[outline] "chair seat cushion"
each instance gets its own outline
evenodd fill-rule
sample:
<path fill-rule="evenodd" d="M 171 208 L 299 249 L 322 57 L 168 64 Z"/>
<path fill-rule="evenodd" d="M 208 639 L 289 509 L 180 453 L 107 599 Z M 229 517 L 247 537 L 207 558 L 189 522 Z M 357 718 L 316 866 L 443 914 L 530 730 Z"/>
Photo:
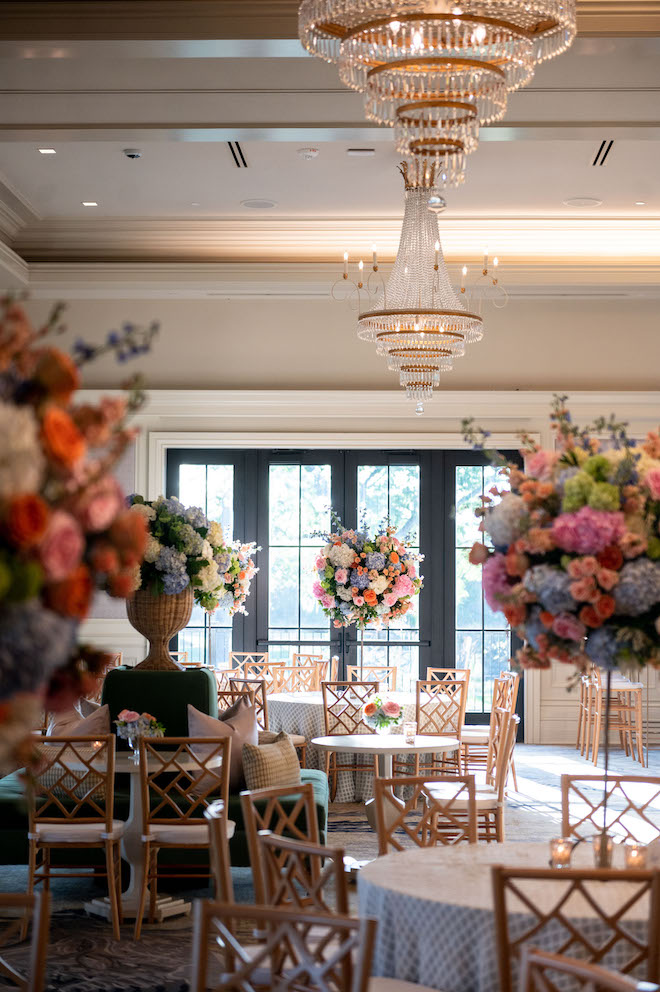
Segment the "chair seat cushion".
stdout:
<path fill-rule="evenodd" d="M 482 727 L 473 726 L 471 727 L 463 727 L 461 731 L 461 742 L 468 744 L 487 744 L 489 740 L 489 727 L 482 728 Z"/>
<path fill-rule="evenodd" d="M 498 802 L 497 795 L 493 789 L 487 786 L 480 785 L 475 796 L 475 801 L 477 809 L 492 809 L 497 808 Z M 452 784 L 437 784 L 429 783 L 429 792 L 440 800 L 448 802 L 452 799 L 456 790 Z M 460 797 L 453 800 L 451 805 L 453 809 L 460 810 L 468 808 L 468 801 L 467 797 Z"/>
<path fill-rule="evenodd" d="M 158 843 L 171 844 L 208 846 L 209 840 L 208 827 L 206 821 L 196 820 L 190 823 L 174 824 L 150 824 L 148 838 L 142 838 Z M 235 829 L 235 821 L 227 820 L 227 836 L 229 840 L 233 837 Z"/>
<path fill-rule="evenodd" d="M 120 838 L 123 834 L 125 825 L 124 821 L 118 820 L 113 820 L 112 831 L 108 834 L 103 823 L 79 823 L 74 820 L 67 820 L 61 823 L 37 823 L 33 834 L 29 835 L 31 839 L 35 838 L 44 843 L 91 843 L 98 842 L 108 839 L 115 840 Z"/>
<path fill-rule="evenodd" d="M 395 978 L 377 977 L 372 976 L 369 980 L 368 985 L 368 992 L 437 992 L 437 990 L 433 990 L 428 987 Z"/>

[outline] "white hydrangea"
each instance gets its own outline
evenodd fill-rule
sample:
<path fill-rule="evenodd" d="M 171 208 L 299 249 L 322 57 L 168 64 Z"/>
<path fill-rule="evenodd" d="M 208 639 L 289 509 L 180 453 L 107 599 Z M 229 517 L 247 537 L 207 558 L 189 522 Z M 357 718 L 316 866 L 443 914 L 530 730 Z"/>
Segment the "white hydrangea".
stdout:
<path fill-rule="evenodd" d="M 44 459 L 39 441 L 38 424 L 31 407 L 17 407 L 12 404 L 0 402 L 0 499 L 7 499 L 20 492 L 39 491 L 42 479 Z"/>
<path fill-rule="evenodd" d="M 155 562 L 159 555 L 162 548 L 162 544 L 157 539 L 150 535 L 147 537 L 147 544 L 144 559 L 146 562 L 151 563 Z"/>
<path fill-rule="evenodd" d="M 196 587 L 203 589 L 201 590 L 205 592 L 214 592 L 221 584 L 221 580 L 217 565 L 212 558 L 210 563 L 202 568 L 197 575 L 200 585 Z"/>
<path fill-rule="evenodd" d="M 484 526 L 486 531 L 490 536 L 493 544 L 497 547 L 507 547 L 525 532 L 529 523 L 529 514 L 525 503 L 520 495 L 512 493 L 505 493 L 499 503 L 487 509 L 484 518 Z"/>
<path fill-rule="evenodd" d="M 207 560 L 211 560 L 213 557 L 213 549 L 208 539 L 203 540 L 202 547 L 198 557 L 200 557 Z"/>
<path fill-rule="evenodd" d="M 380 575 L 369 583 L 369 587 L 378 595 L 384 593 L 387 588 L 389 583 L 389 579 L 386 576 Z"/>
<path fill-rule="evenodd" d="M 334 567 L 350 568 L 355 560 L 355 552 L 349 545 L 345 544 L 332 545 L 328 553 L 328 558 Z"/>
<path fill-rule="evenodd" d="M 350 588 L 345 586 L 337 586 L 336 591 L 337 597 L 346 602 L 352 601 L 352 593 Z"/>
<path fill-rule="evenodd" d="M 224 546 L 224 537 L 222 525 L 217 521 L 211 521 L 209 526 L 208 535 L 207 534 L 208 540 L 213 547 L 219 547 Z"/>
<path fill-rule="evenodd" d="M 133 511 L 143 516 L 147 520 L 151 521 L 156 519 L 157 514 L 154 508 L 146 504 L 135 503 L 132 507 Z"/>
<path fill-rule="evenodd" d="M 201 556 L 201 551 L 204 543 L 202 538 L 190 524 L 186 524 L 181 527 L 180 534 L 183 545 L 183 551 L 190 556 Z"/>

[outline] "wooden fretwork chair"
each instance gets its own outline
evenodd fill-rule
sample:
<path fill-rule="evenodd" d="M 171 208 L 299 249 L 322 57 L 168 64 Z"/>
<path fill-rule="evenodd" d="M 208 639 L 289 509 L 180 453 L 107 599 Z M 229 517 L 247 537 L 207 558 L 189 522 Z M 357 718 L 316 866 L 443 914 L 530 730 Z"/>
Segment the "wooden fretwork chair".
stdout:
<path fill-rule="evenodd" d="M 21 992 L 41 992 L 45 989 L 50 913 L 50 892 L 44 889 L 30 894 L 18 894 L 0 893 L 0 985 L 17 989 Z M 3 948 L 10 948 L 19 940 L 24 940 L 30 922 L 32 926 L 30 951 L 27 963 L 27 973 L 21 973 L 8 961 L 2 955 Z"/>
<path fill-rule="evenodd" d="M 501 992 L 512 992 L 516 987 L 515 973 L 524 946 L 547 947 L 557 953 L 575 955 L 592 964 L 605 964 L 610 951 L 616 946 L 616 968 L 624 974 L 643 974 L 648 981 L 657 983 L 659 943 L 657 937 L 660 920 L 660 873 L 636 870 L 628 871 L 607 869 L 549 868 L 529 868 L 492 867 L 493 903 L 500 985 Z"/>
<path fill-rule="evenodd" d="M 416 682 L 416 712 L 417 734 L 444 736 L 461 740 L 461 731 L 463 726 L 467 701 L 469 679 L 462 679 L 425 680 Z M 424 768 L 424 774 L 432 775 L 436 773 L 444 774 L 448 763 L 455 763 L 457 773 L 461 771 L 462 761 L 460 746 L 454 755 L 415 755 L 415 775 L 421 774 L 420 768 Z"/>
<path fill-rule="evenodd" d="M 170 869 L 158 863 L 159 851 L 173 849 L 203 851 L 209 849 L 209 831 L 205 815 L 206 809 L 219 799 L 223 802 L 221 814 L 225 816 L 228 805 L 231 738 L 197 738 L 166 737 L 162 738 L 141 738 L 139 742 L 140 780 L 143 818 L 142 835 L 143 855 L 145 867 L 141 895 L 135 922 L 135 941 L 140 938 L 143 915 L 149 893 L 149 919 L 152 923 L 155 918 L 158 879 L 162 877 L 208 878 L 214 871 L 198 866 L 195 872 L 181 872 L 180 865 Z M 225 827 L 228 837 L 233 836 L 234 822 L 226 820 Z"/>
<path fill-rule="evenodd" d="M 610 711 L 609 725 L 611 730 L 617 730 L 624 753 L 645 766 L 645 760 L 643 744 L 643 720 L 642 703 L 643 683 L 625 682 L 619 679 L 611 686 L 609 707 Z M 593 764 L 597 765 L 601 738 L 605 726 L 604 721 L 607 702 L 607 685 L 598 666 L 594 666 L 591 673 L 592 680 L 587 727 L 586 757 L 589 758 L 589 752 L 591 747 Z"/>
<path fill-rule="evenodd" d="M 301 912 L 259 905 L 249 906 L 200 900 L 195 904 L 191 992 L 262 992 L 266 989 L 286 992 L 367 992 L 377 923 L 369 919 L 356 920 L 345 915 L 329 915 L 305 910 Z M 263 934 L 263 941 L 255 948 L 254 942 L 244 947 L 236 934 Z M 215 960 L 209 962 L 211 952 Z"/>
<path fill-rule="evenodd" d="M 234 896 L 229 845 L 230 833 L 229 824 L 226 807 L 222 799 L 210 804 L 204 811 L 204 815 L 207 822 L 209 834 L 209 859 L 214 881 L 216 899 L 225 902 L 234 902 Z"/>
<path fill-rule="evenodd" d="M 243 679 L 256 679 L 265 681 L 268 687 L 273 680 L 273 670 L 284 665 L 284 662 L 270 662 L 268 652 L 229 652 L 229 668 L 215 671 L 215 673 L 219 688 L 227 688 L 230 678 Z"/>
<path fill-rule="evenodd" d="M 28 787 L 29 807 L 29 861 L 28 894 L 32 894 L 35 885 L 42 883 L 48 891 L 51 878 L 99 875 L 99 865 L 78 860 L 81 850 L 101 850 L 104 854 L 114 940 L 120 940 L 121 908 L 120 842 L 126 826 L 123 821 L 114 819 L 114 793 L 115 735 L 109 734 L 99 738 L 74 736 L 66 737 L 44 737 L 39 745 L 39 761 L 34 780 Z M 51 867 L 51 854 L 53 850 L 76 852 L 76 861 L 71 865 Z"/>
<path fill-rule="evenodd" d="M 320 681 L 318 665 L 303 665 L 283 666 L 274 670 L 274 677 L 272 691 L 278 693 L 318 692 L 320 688 Z"/>
<path fill-rule="evenodd" d="M 512 715 L 515 711 L 518 692 L 519 677 L 515 673 L 503 672 L 499 678 L 494 679 L 490 721 L 488 726 L 476 725 L 464 725 L 461 737 L 462 747 L 465 764 L 469 771 L 479 772 L 483 770 L 488 771 L 488 764 L 489 746 L 495 715 L 499 710 L 504 710 Z M 512 763 L 512 775 L 515 789 L 517 790 L 517 778 L 515 768 L 515 763 Z"/>
<path fill-rule="evenodd" d="M 269 731 L 267 683 L 263 678 L 229 678 L 229 689 L 238 692 L 251 692 L 256 710 L 256 716 L 259 729 L 259 743 L 269 743 L 273 736 Z M 295 734 L 288 734 L 298 753 L 301 767 L 306 767 L 306 756 L 307 740 L 303 735 Z"/>
<path fill-rule="evenodd" d="M 380 693 L 396 691 L 397 675 L 397 666 L 385 666 L 375 665 L 371 666 L 349 665 L 346 669 L 348 681 L 377 681 Z"/>
<path fill-rule="evenodd" d="M 660 992 L 660 986 L 654 983 L 644 982 L 601 966 L 563 955 L 539 950 L 533 947 L 524 947 L 521 954 L 519 992 L 564 992 L 567 986 L 574 992 L 651 992 Z"/>
<path fill-rule="evenodd" d="M 255 902 L 265 902 L 266 890 L 258 836 L 260 831 L 269 831 L 276 836 L 286 836 L 318 846 L 320 841 L 317 814 L 313 788 L 310 782 L 293 785 L 253 790 L 246 790 L 241 793 L 241 804 L 255 891 Z"/>
<path fill-rule="evenodd" d="M 470 674 L 470 669 L 443 668 L 435 667 L 427 667 L 426 672 L 426 681 L 432 681 L 455 680 L 464 679 L 469 682 Z"/>
<path fill-rule="evenodd" d="M 374 730 L 366 724 L 363 715 L 363 708 L 368 699 L 377 693 L 378 683 L 373 681 L 361 682 L 342 681 L 334 682 L 324 681 L 322 685 L 325 731 L 325 736 L 338 736 L 358 734 L 375 734 Z M 325 769 L 331 780 L 331 801 L 335 800 L 339 772 L 373 771 L 373 760 L 360 763 L 340 764 L 336 751 L 325 751 Z"/>
<path fill-rule="evenodd" d="M 267 905 L 297 910 L 306 910 L 318 913 L 331 913 L 345 915 L 349 913 L 347 874 L 344 867 L 344 850 L 339 848 L 331 848 L 274 834 L 269 831 L 260 831 L 257 837 L 265 887 Z"/>
<path fill-rule="evenodd" d="M 606 794 L 607 800 L 607 832 L 618 842 L 632 841 L 641 844 L 647 844 L 660 836 L 660 777 L 616 775 L 608 774 Z M 562 837 L 588 838 L 603 830 L 603 808 L 605 801 L 605 781 L 602 775 L 561 775 L 562 804 Z"/>
<path fill-rule="evenodd" d="M 379 856 L 395 851 L 402 851 L 414 844 L 420 847 L 455 844 L 461 841 L 477 843 L 477 824 L 474 777 L 470 776 L 410 777 L 374 778 L 374 792 L 379 849 Z M 394 796 L 393 789 L 398 786 L 403 787 L 409 795 L 402 805 Z M 432 791 L 440 786 L 444 786 L 442 796 Z"/>
<path fill-rule="evenodd" d="M 218 711 L 221 713 L 228 708 L 245 696 L 253 706 L 255 695 L 250 688 L 236 688 L 234 689 L 217 689 Z"/>

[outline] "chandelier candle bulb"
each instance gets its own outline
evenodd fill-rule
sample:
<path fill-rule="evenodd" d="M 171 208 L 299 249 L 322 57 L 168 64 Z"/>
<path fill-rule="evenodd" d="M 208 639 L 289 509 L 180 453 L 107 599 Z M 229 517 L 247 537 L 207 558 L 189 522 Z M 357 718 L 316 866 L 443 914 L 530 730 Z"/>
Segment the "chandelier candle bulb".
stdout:
<path fill-rule="evenodd" d="M 372 245 L 372 266 L 374 272 L 378 271 L 378 259 L 376 245 Z"/>
<path fill-rule="evenodd" d="M 488 259 L 489 261 L 488 248 L 484 249 L 483 268 L 483 274 L 486 275 L 488 270 Z"/>
<path fill-rule="evenodd" d="M 349 256 L 346 250 L 343 257 L 344 261 L 343 278 L 346 279 L 348 278 L 348 262 Z"/>
<path fill-rule="evenodd" d="M 439 268 L 439 258 L 440 246 L 439 241 L 436 240 L 435 245 L 435 251 L 434 270 L 437 272 Z"/>
<path fill-rule="evenodd" d="M 464 265 L 462 269 L 462 277 L 460 291 L 463 294 L 465 294 L 466 288 L 466 279 L 468 272 L 468 268 Z"/>
<path fill-rule="evenodd" d="M 358 278 L 358 282 L 357 284 L 359 289 L 363 288 L 363 272 L 364 264 L 361 259 L 358 264 L 359 273 Z"/>

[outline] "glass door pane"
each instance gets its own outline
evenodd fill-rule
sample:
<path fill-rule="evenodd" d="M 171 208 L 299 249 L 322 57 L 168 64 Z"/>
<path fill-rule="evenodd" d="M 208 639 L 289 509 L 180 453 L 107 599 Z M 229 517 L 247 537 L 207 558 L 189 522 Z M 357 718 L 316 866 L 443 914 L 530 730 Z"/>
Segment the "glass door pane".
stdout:
<path fill-rule="evenodd" d="M 493 681 L 500 671 L 508 668 L 511 655 L 511 633 L 503 614 L 491 611 L 484 600 L 481 581 L 481 566 L 471 565 L 468 560 L 469 551 L 475 541 L 483 541 L 485 536 L 478 531 L 479 521 L 473 512 L 480 503 L 480 496 L 495 486 L 501 491 L 508 487 L 507 481 L 492 465 L 460 464 L 455 467 L 454 489 L 455 493 L 455 539 L 454 556 L 455 588 L 455 664 L 457 668 L 469 668 L 471 672 L 467 708 L 468 712 L 479 714 L 490 713 Z"/>

